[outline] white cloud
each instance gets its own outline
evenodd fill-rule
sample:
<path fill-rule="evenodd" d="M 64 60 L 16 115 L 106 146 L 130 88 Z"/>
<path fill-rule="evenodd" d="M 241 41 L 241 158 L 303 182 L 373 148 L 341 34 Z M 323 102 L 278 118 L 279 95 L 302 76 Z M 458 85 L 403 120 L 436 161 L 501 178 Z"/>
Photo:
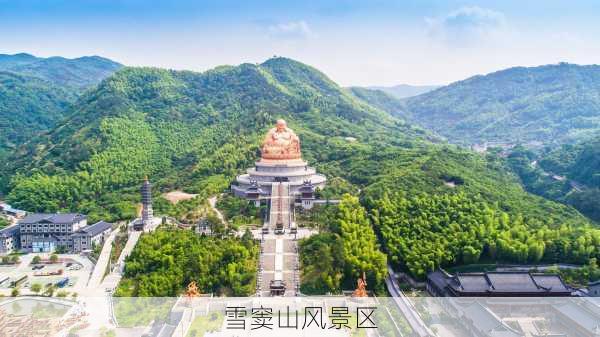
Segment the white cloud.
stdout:
<path fill-rule="evenodd" d="M 269 36 L 276 38 L 287 39 L 305 39 L 314 35 L 308 24 L 305 21 L 301 20 L 299 21 L 294 21 L 288 22 L 269 25 L 267 29 Z"/>
<path fill-rule="evenodd" d="M 452 47 L 467 47 L 487 41 L 503 31 L 506 27 L 506 20 L 503 13 L 475 6 L 473 7 L 463 7 L 457 10 L 451 12 L 444 16 L 435 18 L 424 18 L 427 25 L 427 34 L 432 38 L 443 42 Z"/>

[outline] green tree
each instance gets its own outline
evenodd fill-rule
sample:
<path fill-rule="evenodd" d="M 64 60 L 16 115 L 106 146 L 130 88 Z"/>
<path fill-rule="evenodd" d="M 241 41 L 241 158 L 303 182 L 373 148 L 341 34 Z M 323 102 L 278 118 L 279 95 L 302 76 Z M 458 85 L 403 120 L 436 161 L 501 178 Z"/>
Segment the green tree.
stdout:
<path fill-rule="evenodd" d="M 56 289 L 55 285 L 51 284 L 48 284 L 45 288 L 44 295 L 50 297 L 52 297 Z"/>
<path fill-rule="evenodd" d="M 57 263 L 59 258 L 58 259 L 58 255 L 56 254 L 51 254 L 50 257 L 50 262 L 53 263 Z"/>
<path fill-rule="evenodd" d="M 37 283 L 35 283 L 30 286 L 30 290 L 36 294 L 38 294 L 42 289 L 42 288 L 41 284 Z"/>

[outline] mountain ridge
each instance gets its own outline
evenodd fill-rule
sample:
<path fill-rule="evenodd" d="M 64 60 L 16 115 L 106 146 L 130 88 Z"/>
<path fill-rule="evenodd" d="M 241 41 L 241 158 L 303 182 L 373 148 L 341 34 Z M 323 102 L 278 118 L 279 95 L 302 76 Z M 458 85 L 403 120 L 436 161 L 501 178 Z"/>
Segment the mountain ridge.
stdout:
<path fill-rule="evenodd" d="M 442 85 L 417 85 L 401 84 L 390 86 L 368 86 L 364 88 L 375 90 L 379 90 L 384 92 L 398 99 L 403 99 L 415 96 L 429 92 L 437 89 L 444 86 Z"/>
<path fill-rule="evenodd" d="M 452 142 L 464 145 L 481 144 L 485 142 L 528 143 L 533 144 L 537 142 L 558 144 L 591 137 L 600 130 L 600 66 L 561 63 L 534 67 L 514 67 L 498 71 L 485 75 L 477 75 L 424 94 L 406 99 L 406 107 L 412 122 L 434 131 L 447 138 Z"/>
<path fill-rule="evenodd" d="M 62 119 L 69 108 L 86 90 L 92 87 L 121 67 L 120 64 L 99 56 L 83 57 L 75 59 L 69 59 L 61 57 L 41 58 L 25 53 L 10 55 L 0 53 L 0 127 L 3 131 L 0 135 L 0 159 L 38 133 L 42 133 L 53 127 L 58 121 Z"/>

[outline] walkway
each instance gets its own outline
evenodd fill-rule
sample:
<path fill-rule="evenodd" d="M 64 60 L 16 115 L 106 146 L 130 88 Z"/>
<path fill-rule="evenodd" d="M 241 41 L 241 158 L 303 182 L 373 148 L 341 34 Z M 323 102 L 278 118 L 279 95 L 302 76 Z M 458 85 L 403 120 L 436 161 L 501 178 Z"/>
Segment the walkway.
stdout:
<path fill-rule="evenodd" d="M 217 217 L 221 220 L 223 224 L 227 226 L 228 224 L 224 216 L 221 212 L 216 206 L 217 200 L 217 196 L 213 196 L 208 199 L 209 204 L 211 208 L 216 214 Z"/>
<path fill-rule="evenodd" d="M 421 337 L 436 336 L 426 325 L 410 301 L 402 292 L 393 276 L 395 274 L 392 268 L 388 264 L 388 275 L 385 281 L 388 290 L 394 301 L 406 319 L 415 334 Z"/>
<path fill-rule="evenodd" d="M 292 235 L 288 233 L 281 235 L 277 235 L 270 233 L 261 240 L 261 250 L 257 292 L 257 296 L 270 296 L 270 282 L 273 280 L 280 280 L 286 282 L 286 289 L 285 296 L 297 296 L 299 287 L 298 253 L 297 242 Z M 255 237 L 260 234 L 256 233 Z"/>
<path fill-rule="evenodd" d="M 107 289 L 114 290 L 118 284 L 122 277 L 125 265 L 124 261 L 126 257 L 130 255 L 138 241 L 142 233 L 141 231 L 134 231 L 130 232 L 128 240 L 120 255 L 118 259 L 115 267 L 110 274 L 105 277 L 101 285 L 101 289 Z"/>
<path fill-rule="evenodd" d="M 275 228 L 276 224 L 282 224 L 284 229 L 289 229 L 290 221 L 290 214 L 291 202 L 289 192 L 289 184 L 284 182 L 272 185 L 270 205 L 269 221 L 269 225 L 271 229 Z"/>
<path fill-rule="evenodd" d="M 106 239 L 100 254 L 92 272 L 92 274 L 88 282 L 87 287 L 90 288 L 95 288 L 99 286 L 105 274 L 106 269 L 110 260 L 110 255 L 112 248 L 112 244 L 118 232 L 118 229 L 114 229 L 111 233 L 107 239 Z"/>

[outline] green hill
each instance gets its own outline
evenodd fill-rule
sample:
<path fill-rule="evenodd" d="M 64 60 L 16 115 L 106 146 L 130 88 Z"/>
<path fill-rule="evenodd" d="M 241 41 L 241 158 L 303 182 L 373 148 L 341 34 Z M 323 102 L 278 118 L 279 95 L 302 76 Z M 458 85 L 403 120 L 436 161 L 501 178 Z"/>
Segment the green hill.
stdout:
<path fill-rule="evenodd" d="M 402 99 L 415 96 L 426 93 L 441 87 L 442 86 L 436 85 L 416 85 L 401 84 L 393 86 L 374 86 L 368 87 L 368 89 L 379 90 L 384 92 L 398 99 Z"/>
<path fill-rule="evenodd" d="M 600 66 L 594 65 L 584 66 L 562 63 L 557 65 L 548 65 L 528 68 L 524 67 L 511 68 L 486 75 L 473 77 L 406 100 L 406 108 L 410 113 L 411 121 L 448 138 L 451 142 L 466 145 L 488 142 L 515 143 L 552 143 L 559 144 L 589 138 L 600 131 Z"/>
<path fill-rule="evenodd" d="M 584 251 L 565 256 L 565 260 L 581 262 L 599 253 L 593 245 L 600 237 L 590 226 L 588 220 L 572 208 L 526 193 L 501 160 L 493 156 L 485 157 L 450 145 L 430 143 L 426 132 L 368 104 L 337 85 L 316 69 L 289 59 L 275 58 L 258 65 L 223 66 L 203 73 L 147 68 L 125 68 L 106 79 L 96 88 L 84 94 L 68 112 L 68 117 L 54 129 L 19 148 L 2 169 L 5 179 L 11 177 L 6 189 L 7 199 L 13 206 L 32 211 L 58 211 L 75 210 L 89 214 L 91 219 L 115 220 L 134 217 L 141 179 L 148 174 L 155 186 L 157 213 L 183 216 L 182 209 L 169 206 L 159 193 L 174 189 L 200 194 L 202 198 L 225 191 L 236 176 L 252 165 L 259 155 L 259 142 L 277 118 L 285 118 L 301 138 L 303 157 L 330 178 L 331 186 L 320 193 L 338 198 L 345 192 L 360 190 L 362 210 L 343 212 L 335 222 L 355 230 L 371 219 L 384 240 L 383 244 L 395 263 L 403 265 L 417 275 L 440 264 L 464 263 L 463 250 L 470 254 L 468 262 L 490 255 L 484 252 L 498 240 L 503 240 L 502 258 L 511 261 L 557 260 L 554 249 L 545 254 L 543 247 L 553 245 L 558 230 L 569 243 L 584 232 L 591 240 L 579 244 Z M 406 228 L 406 221 L 399 217 L 414 216 L 398 206 L 434 198 L 451 200 L 440 210 L 429 209 L 421 214 L 423 223 L 436 223 L 438 227 L 429 230 L 437 235 L 414 240 L 424 230 L 418 226 L 402 233 L 408 240 L 402 243 L 394 239 L 394 228 Z M 448 237 L 447 228 L 454 230 L 453 241 L 446 241 L 445 246 L 455 245 L 441 259 L 422 253 L 424 264 L 407 263 L 407 252 L 418 245 L 430 248 Z M 534 247 L 523 255 L 523 245 Z M 486 230 L 474 225 L 487 223 Z M 346 266 L 355 266 L 358 261 L 353 260 Z M 513 223 L 519 230 L 511 232 Z"/>
<path fill-rule="evenodd" d="M 118 69 L 121 65 L 106 59 L 98 57 L 84 57 L 76 59 L 67 59 L 59 57 L 40 58 L 27 54 L 5 55 L 0 53 L 0 131 L 0 159 L 9 151 L 28 140 L 35 135 L 51 128 L 64 117 L 71 104 L 87 89 L 95 85 Z"/>
<path fill-rule="evenodd" d="M 572 205 L 583 213 L 596 221 L 600 221 L 600 137 L 574 144 L 565 144 L 557 148 L 547 148 L 536 151 L 529 150 L 521 147 L 515 148 L 509 156 L 508 161 L 510 165 L 519 175 L 525 187 L 530 191 L 550 199 Z"/>
<path fill-rule="evenodd" d="M 33 76 L 47 81 L 60 87 L 65 87 L 80 92 L 98 83 L 123 66 L 121 64 L 105 58 L 97 56 L 88 56 L 71 59 L 60 57 L 39 58 L 29 54 L 22 53 L 13 55 L 0 54 L 0 70 Z"/>
<path fill-rule="evenodd" d="M 23 143 L 40 131 L 46 129 L 62 117 L 63 113 L 76 98 L 75 94 L 63 88 L 53 85 L 47 81 L 36 77 L 4 71 L 0 71 L 0 127 L 3 131 L 0 135 L 0 152 L 4 149 L 13 148 Z"/>
<path fill-rule="evenodd" d="M 402 101 L 385 92 L 381 90 L 374 89 L 370 89 L 359 87 L 350 87 L 346 89 L 351 93 L 351 94 L 373 106 L 394 115 L 406 118 L 405 113 L 406 108 Z"/>

